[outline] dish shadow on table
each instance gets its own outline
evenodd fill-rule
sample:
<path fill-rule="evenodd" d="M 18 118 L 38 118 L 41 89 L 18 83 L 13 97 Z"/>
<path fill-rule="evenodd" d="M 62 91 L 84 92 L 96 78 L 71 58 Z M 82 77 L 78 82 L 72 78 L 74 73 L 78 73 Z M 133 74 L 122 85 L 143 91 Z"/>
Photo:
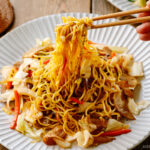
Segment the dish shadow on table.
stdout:
<path fill-rule="evenodd" d="M 150 148 L 150 135 L 146 140 L 139 145 L 133 149 L 131 150 L 149 150 Z M 9 150 L 7 148 L 3 147 L 1 148 L 0 149 L 1 150 Z M 66 150 L 67 150 L 67 149 L 66 148 Z"/>

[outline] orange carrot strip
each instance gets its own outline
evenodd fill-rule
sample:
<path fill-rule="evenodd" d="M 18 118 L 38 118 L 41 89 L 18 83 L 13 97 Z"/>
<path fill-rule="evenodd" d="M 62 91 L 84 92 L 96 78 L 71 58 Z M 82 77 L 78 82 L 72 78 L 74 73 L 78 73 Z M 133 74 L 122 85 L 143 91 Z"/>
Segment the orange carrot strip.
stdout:
<path fill-rule="evenodd" d="M 78 104 L 83 104 L 84 102 L 83 101 L 79 101 L 78 99 L 72 97 L 72 98 L 69 99 L 77 103 Z"/>
<path fill-rule="evenodd" d="M 16 125 L 17 125 L 17 121 L 20 109 L 20 96 L 17 90 L 14 90 L 15 104 L 15 114 L 14 119 L 11 126 L 10 127 L 11 129 L 15 129 Z"/>
<path fill-rule="evenodd" d="M 91 41 L 88 41 L 88 44 L 97 44 Z"/>
<path fill-rule="evenodd" d="M 32 70 L 28 70 L 28 74 L 27 77 L 32 77 Z"/>
<path fill-rule="evenodd" d="M 43 64 L 48 64 L 50 61 L 50 59 L 49 59 L 45 61 L 44 60 Z"/>
<path fill-rule="evenodd" d="M 125 134 L 131 132 L 131 129 L 120 129 L 122 130 L 109 131 L 102 133 L 101 136 L 117 136 L 123 134 Z"/>
<path fill-rule="evenodd" d="M 112 52 L 112 58 L 116 56 L 116 53 L 114 52 Z"/>
<path fill-rule="evenodd" d="M 11 89 L 13 85 L 12 84 L 13 82 L 12 81 L 8 81 L 6 87 L 8 88 L 6 89 Z"/>

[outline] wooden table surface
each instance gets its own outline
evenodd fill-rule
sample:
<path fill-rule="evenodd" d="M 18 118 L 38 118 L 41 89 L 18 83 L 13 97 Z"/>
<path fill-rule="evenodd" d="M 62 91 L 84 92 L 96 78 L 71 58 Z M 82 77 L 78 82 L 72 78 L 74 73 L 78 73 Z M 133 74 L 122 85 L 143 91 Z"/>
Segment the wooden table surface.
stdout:
<path fill-rule="evenodd" d="M 10 30 L 24 23 L 25 22 L 35 18 L 47 15 L 59 13 L 70 12 L 84 12 L 91 13 L 106 14 L 119 11 L 118 9 L 114 7 L 105 0 L 10 0 L 14 8 L 15 14 L 15 20 Z M 150 137 L 149 137 L 142 143 L 133 150 L 145 150 L 145 149 L 149 150 L 150 148 Z M 0 150 L 7 150 L 6 148 L 1 145 L 0 146 Z"/>

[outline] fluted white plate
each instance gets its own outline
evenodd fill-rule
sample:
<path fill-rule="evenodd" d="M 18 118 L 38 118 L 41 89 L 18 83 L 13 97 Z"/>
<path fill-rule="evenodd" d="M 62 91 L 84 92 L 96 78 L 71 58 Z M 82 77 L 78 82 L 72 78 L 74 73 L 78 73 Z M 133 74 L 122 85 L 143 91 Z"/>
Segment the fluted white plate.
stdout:
<path fill-rule="evenodd" d="M 119 9 L 123 11 L 131 10 L 140 8 L 140 7 L 131 2 L 127 0 L 108 0 L 109 2 Z M 131 15 L 137 17 L 137 14 L 136 14 Z"/>
<path fill-rule="evenodd" d="M 54 29 L 55 25 L 61 23 L 61 16 L 73 16 L 78 18 L 85 17 L 92 17 L 97 16 L 96 14 L 78 13 L 66 13 L 64 14 L 59 14 L 42 17 L 28 22 L 18 27 L 12 31 L 7 34 L 7 35 L 0 39 L 0 68 L 3 66 L 12 64 L 19 60 L 25 51 L 29 50 L 31 48 L 35 45 L 35 39 L 38 38 L 43 39 L 46 37 L 51 37 L 52 41 L 55 41 L 55 36 Z M 144 100 L 150 100 L 150 46 L 149 48 L 150 42 L 143 42 L 138 39 L 138 36 L 134 28 L 128 25 L 123 25 L 125 26 L 121 26 L 92 30 L 88 31 L 88 36 L 90 40 L 97 42 L 115 46 L 121 46 L 129 48 L 129 53 L 133 55 L 136 61 L 142 61 L 144 68 L 145 76 L 141 83 L 141 87 L 140 92 L 136 93 L 137 99 L 138 100 L 146 99 Z M 90 148 L 88 149 L 101 150 L 125 150 L 130 149 L 137 145 L 141 142 L 149 135 L 150 127 L 150 108 L 146 108 L 139 116 L 136 117 L 137 121 L 129 122 L 131 126 L 132 132 L 124 135 L 119 136 L 112 142 L 105 144 L 100 145 L 94 148 Z M 10 149 L 15 150 L 63 150 L 57 146 L 45 146 L 42 142 L 36 143 L 31 143 L 31 139 L 21 134 L 14 130 L 10 130 L 9 128 L 12 116 L 6 115 L 0 108 L 0 143 Z M 113 21 L 115 20 L 113 19 L 103 21 L 99 21 L 99 23 L 103 23 Z M 75 145 L 71 149 L 78 150 L 82 150 Z M 2 107 L 2 104 L 0 104 L 0 107 Z"/>

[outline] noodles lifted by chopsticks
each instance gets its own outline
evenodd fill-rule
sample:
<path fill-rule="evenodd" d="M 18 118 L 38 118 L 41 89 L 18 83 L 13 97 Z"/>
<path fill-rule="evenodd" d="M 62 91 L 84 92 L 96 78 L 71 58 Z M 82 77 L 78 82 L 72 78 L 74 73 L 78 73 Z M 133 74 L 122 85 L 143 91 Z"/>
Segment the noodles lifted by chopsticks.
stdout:
<path fill-rule="evenodd" d="M 56 39 L 55 46 L 47 39 L 38 42 L 38 46 L 25 54 L 21 63 L 15 65 L 7 70 L 9 75 L 5 79 L 3 78 L 2 83 L 5 88 L 3 96 L 3 101 L 7 104 L 4 109 L 5 112 L 13 112 L 12 108 L 16 110 L 13 102 L 17 100 L 13 95 L 13 90 L 16 90 L 20 96 L 20 112 L 15 129 L 37 140 L 40 140 L 42 136 L 44 142 L 49 145 L 57 144 L 63 147 L 70 147 L 72 141 L 77 140 L 78 144 L 83 147 L 88 147 L 92 145 L 97 145 L 101 143 L 112 141 L 114 138 L 112 136 L 130 132 L 129 126 L 121 122 L 123 118 L 134 120 L 134 113 L 132 107 L 137 105 L 134 101 L 133 92 L 138 83 L 136 76 L 143 76 L 142 66 L 141 63 L 134 63 L 131 55 L 125 54 L 119 54 L 120 49 L 116 47 L 111 48 L 103 44 L 97 44 L 92 42 L 87 39 L 87 31 L 90 26 L 92 26 L 92 20 L 88 18 L 78 19 L 71 17 L 63 17 L 63 25 L 58 25 L 55 30 L 56 34 Z M 9 80 L 9 88 L 5 89 Z M 6 73 L 6 67 L 2 70 Z M 113 131 L 113 133 L 109 133 L 109 131 Z M 10 96 L 5 96 L 6 94 Z"/>

